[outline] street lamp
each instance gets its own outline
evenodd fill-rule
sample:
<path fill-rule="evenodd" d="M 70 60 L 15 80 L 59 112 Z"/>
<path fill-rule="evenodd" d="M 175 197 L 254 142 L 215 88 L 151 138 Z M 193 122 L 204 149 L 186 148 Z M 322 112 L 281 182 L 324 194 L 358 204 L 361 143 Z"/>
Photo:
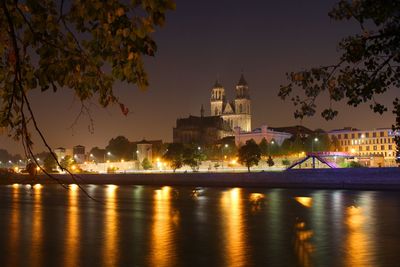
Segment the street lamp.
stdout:
<path fill-rule="evenodd" d="M 111 152 L 108 152 L 104 154 L 104 162 L 106 162 L 106 155 L 107 157 L 107 158 L 111 156 L 112 155 Z"/>
<path fill-rule="evenodd" d="M 226 156 L 224 154 L 224 147 L 226 150 L 229 146 L 228 144 L 224 144 L 224 145 L 221 150 L 221 155 L 222 153 L 221 158 L 221 169 L 225 166 L 223 166 L 224 164 L 224 158 L 226 158 Z"/>
<path fill-rule="evenodd" d="M 311 151 L 313 154 L 314 150 L 314 141 L 316 144 L 319 140 L 316 136 L 312 141 L 312 151 Z"/>
<path fill-rule="evenodd" d="M 270 155 L 270 145 L 274 145 L 275 144 L 274 140 L 270 140 L 272 141 L 267 145 L 267 151 L 269 157 Z"/>

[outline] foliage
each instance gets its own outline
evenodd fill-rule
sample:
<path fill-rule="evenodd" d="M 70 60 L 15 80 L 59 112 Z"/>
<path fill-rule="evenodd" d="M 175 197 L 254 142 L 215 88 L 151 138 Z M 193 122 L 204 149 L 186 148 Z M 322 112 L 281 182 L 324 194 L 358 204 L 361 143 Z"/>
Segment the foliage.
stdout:
<path fill-rule="evenodd" d="M 73 158 L 70 156 L 69 155 L 65 156 L 62 160 L 61 158 L 60 164 L 63 169 L 70 170 L 72 165 L 76 163 L 75 162 Z"/>
<path fill-rule="evenodd" d="M 198 171 L 200 165 L 203 160 L 205 160 L 205 156 L 202 152 L 200 148 L 199 150 L 198 147 L 194 145 L 189 145 L 191 146 L 186 147 L 183 152 L 183 164 L 188 165 L 194 171 Z"/>
<path fill-rule="evenodd" d="M 275 164 L 271 156 L 269 156 L 267 162 L 268 166 L 271 167 L 275 165 Z"/>
<path fill-rule="evenodd" d="M 247 167 L 249 172 L 250 172 L 250 167 L 251 167 L 258 164 L 261 157 L 261 151 L 259 147 L 252 138 L 251 140 L 246 141 L 246 144 L 240 147 L 239 150 L 238 157 L 239 155 L 239 162 Z"/>
<path fill-rule="evenodd" d="M 106 148 L 106 151 L 111 153 L 116 160 L 122 160 L 120 159 L 128 160 L 132 159 L 135 151 L 133 148 L 135 147 L 133 145 L 126 137 L 122 136 L 117 136 L 116 138 L 112 138 L 109 142 Z"/>
<path fill-rule="evenodd" d="M 16 162 L 21 159 L 22 159 L 20 155 L 14 155 L 10 154 L 7 150 L 3 149 L 0 148 L 0 161 L 3 163 L 7 163 L 10 159 L 12 162 Z"/>
<path fill-rule="evenodd" d="M 32 142 L 29 128 L 33 126 L 49 150 L 51 150 L 40 130 L 29 102 L 28 94 L 29 90 L 49 90 L 72 89 L 77 99 L 82 102 L 82 113 L 89 113 L 87 102 L 95 97 L 103 108 L 115 103 L 119 105 L 123 114 L 127 115 L 129 111 L 114 94 L 113 86 L 116 82 L 121 81 L 136 85 L 143 90 L 149 85 L 143 64 L 143 56 L 153 56 L 157 48 L 151 35 L 157 27 L 164 24 L 166 12 L 176 7 L 172 0 L 126 1 L 115 0 L 105 1 L 98 0 L 84 1 L 74 0 L 67 4 L 66 1 L 43 0 L 17 1 L 3 0 L 0 5 L 0 127 L 6 127 L 13 137 L 22 139 L 28 154 L 32 157 Z"/>
<path fill-rule="evenodd" d="M 49 152 L 45 158 L 44 157 L 43 164 L 43 169 L 47 172 L 49 173 L 54 171 L 57 167 L 57 164 L 55 159 Z"/>
<path fill-rule="evenodd" d="M 289 166 L 291 164 L 289 160 L 287 159 L 283 159 L 282 161 L 282 165 L 287 166 Z"/>
<path fill-rule="evenodd" d="M 184 158 L 183 156 L 184 150 L 184 146 L 180 143 L 170 143 L 167 150 L 163 157 L 165 160 L 169 162 L 174 172 L 183 166 L 183 162 Z"/>
<path fill-rule="evenodd" d="M 259 147 L 261 151 L 261 155 L 264 156 L 268 156 L 269 154 L 269 148 L 267 140 L 264 137 L 259 144 Z"/>
<path fill-rule="evenodd" d="M 104 159 L 106 154 L 106 150 L 105 149 L 101 149 L 98 147 L 94 147 L 90 150 L 90 154 L 93 155 L 93 158 L 90 159 L 93 160 L 97 162 L 105 160 Z"/>
<path fill-rule="evenodd" d="M 359 162 L 353 161 L 349 161 L 351 162 L 343 162 L 340 166 L 344 168 L 364 168 L 365 166 Z"/>
<path fill-rule="evenodd" d="M 288 84 L 280 87 L 279 96 L 283 99 L 290 99 L 296 107 L 295 118 L 302 118 L 316 114 L 316 99 L 326 93 L 329 97 L 330 105 L 321 112 L 322 117 L 329 121 L 339 113 L 333 106 L 335 102 L 346 101 L 348 105 L 356 107 L 362 103 L 369 103 L 372 110 L 381 114 L 387 110 L 386 106 L 376 101 L 375 96 L 386 93 L 389 89 L 394 87 L 398 89 L 400 85 L 400 56 L 399 52 L 400 42 L 400 2 L 383 0 L 360 0 L 356 1 L 340 0 L 329 14 L 333 20 L 348 20 L 353 19 L 359 23 L 361 32 L 343 39 L 339 44 L 341 55 L 338 63 L 287 74 Z M 396 124 L 392 126 L 393 130 L 400 130 L 400 101 L 396 98 L 393 103 L 394 107 L 393 112 L 396 116 Z M 396 145 L 400 146 L 400 138 L 396 138 Z"/>
<path fill-rule="evenodd" d="M 150 161 L 149 161 L 147 157 L 145 158 L 144 158 L 141 164 L 141 165 L 144 170 L 148 170 L 152 168 L 152 165 Z"/>

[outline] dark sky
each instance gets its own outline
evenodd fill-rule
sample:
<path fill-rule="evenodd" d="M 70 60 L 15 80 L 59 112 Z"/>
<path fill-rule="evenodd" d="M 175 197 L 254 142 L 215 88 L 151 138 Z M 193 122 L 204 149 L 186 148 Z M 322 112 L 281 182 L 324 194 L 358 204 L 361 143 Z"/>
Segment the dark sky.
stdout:
<path fill-rule="evenodd" d="M 289 103 L 282 102 L 277 96 L 279 85 L 285 83 L 285 72 L 332 63 L 337 61 L 337 43 L 342 37 L 359 31 L 355 22 L 337 22 L 330 19 L 327 14 L 335 2 L 328 0 L 290 0 L 285 1 L 245 0 L 208 1 L 178 0 L 176 11 L 168 13 L 166 25 L 155 34 L 158 50 L 157 57 L 145 60 L 150 80 L 150 88 L 144 92 L 131 85 L 117 84 L 116 93 L 132 112 L 125 118 L 116 106 L 105 110 L 97 106 L 92 107 L 92 116 L 94 120 L 94 134 L 88 131 L 89 119 L 83 116 L 74 127 L 70 127 L 79 111 L 79 103 L 69 89 L 55 93 L 32 92 L 30 96 L 41 127 L 53 147 L 71 147 L 77 144 L 85 145 L 89 149 L 95 146 L 104 147 L 112 137 L 123 135 L 132 141 L 142 139 L 162 139 L 167 142 L 172 140 L 172 129 L 177 118 L 193 115 L 199 115 L 200 105 L 204 104 L 208 114 L 211 88 L 218 76 L 226 91 L 229 98 L 233 97 L 234 87 L 240 76 L 242 69 L 249 84 L 252 101 L 253 128 L 263 125 L 281 126 L 301 124 L 293 118 L 294 107 Z M 388 112 L 382 116 L 373 114 L 366 104 L 357 109 L 339 105 L 340 111 L 339 117 L 333 121 L 327 122 L 318 116 L 302 121 L 303 125 L 312 128 L 322 128 L 327 130 L 348 126 L 363 128 L 390 127 L 393 120 L 392 114 Z M 22 151 L 19 144 L 0 135 L 1 146 L 14 153 Z M 396 93 L 391 91 L 379 100 L 390 104 Z M 44 149 L 37 139 L 34 146 L 38 152 Z M 327 101 L 320 101 L 320 107 L 326 106 Z"/>

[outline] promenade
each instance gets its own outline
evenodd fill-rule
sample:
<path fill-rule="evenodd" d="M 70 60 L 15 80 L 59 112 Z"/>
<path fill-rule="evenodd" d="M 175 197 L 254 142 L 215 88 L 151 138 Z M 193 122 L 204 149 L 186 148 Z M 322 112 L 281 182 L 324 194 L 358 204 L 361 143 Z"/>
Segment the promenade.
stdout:
<path fill-rule="evenodd" d="M 309 188 L 332 189 L 375 190 L 400 190 L 400 168 L 347 168 L 345 169 L 310 169 L 269 172 L 265 172 L 217 173 L 140 173 L 118 174 L 84 174 L 76 175 L 77 181 L 81 184 L 98 184 L 133 185 L 149 185 L 162 186 L 166 185 L 177 186 L 222 187 L 254 187 L 277 188 Z M 47 184 L 56 183 L 56 181 L 44 175 L 41 175 L 32 180 L 28 175 L 12 174 L 4 174 L 0 176 L 0 184 L 4 185 L 17 183 L 22 184 L 29 184 L 36 183 Z M 68 174 L 55 174 L 54 177 L 63 183 L 67 184 L 76 183 Z"/>

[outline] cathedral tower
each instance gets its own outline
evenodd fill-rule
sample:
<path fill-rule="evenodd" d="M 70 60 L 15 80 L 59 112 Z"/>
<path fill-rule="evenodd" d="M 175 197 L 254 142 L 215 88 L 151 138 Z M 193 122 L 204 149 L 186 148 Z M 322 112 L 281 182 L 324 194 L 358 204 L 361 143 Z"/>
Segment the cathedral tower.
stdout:
<path fill-rule="evenodd" d="M 234 101 L 236 118 L 236 123 L 234 123 L 244 131 L 251 131 L 251 104 L 248 84 L 243 75 L 242 73 L 241 76 L 237 85 L 235 89 L 236 92 L 236 96 Z"/>
<path fill-rule="evenodd" d="M 211 93 L 211 116 L 217 116 L 222 115 L 225 101 L 225 90 L 221 84 L 219 84 L 218 79 L 215 83 Z"/>
<path fill-rule="evenodd" d="M 235 106 L 236 114 L 251 114 L 250 105 L 250 98 L 248 85 L 243 75 L 244 74 L 242 74 L 236 87 L 236 91 Z"/>

